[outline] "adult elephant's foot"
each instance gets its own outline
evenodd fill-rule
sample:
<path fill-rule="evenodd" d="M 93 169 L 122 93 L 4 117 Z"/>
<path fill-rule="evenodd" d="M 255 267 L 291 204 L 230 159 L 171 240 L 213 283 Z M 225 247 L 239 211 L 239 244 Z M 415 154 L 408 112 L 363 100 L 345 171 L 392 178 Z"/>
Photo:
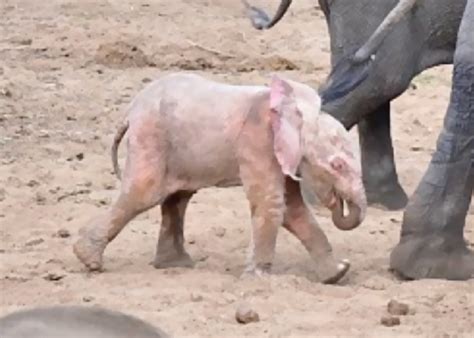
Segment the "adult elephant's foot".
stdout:
<path fill-rule="evenodd" d="M 389 210 L 401 210 L 407 205 L 408 201 L 408 197 L 406 193 L 399 183 L 397 177 L 395 177 L 386 182 L 377 182 L 374 180 L 369 181 L 365 180 L 365 187 L 366 191 L 367 201 L 369 205 L 377 206 L 381 206 Z M 370 173 L 367 175 L 370 176 Z"/>
<path fill-rule="evenodd" d="M 474 41 L 472 34 L 474 27 L 474 1 L 468 1 L 459 30 L 454 59 L 452 88 L 449 107 L 444 122 L 443 129 L 438 139 L 437 147 L 429 166 L 421 182 L 412 196 L 404 215 L 400 244 L 393 251 L 391 257 L 391 267 L 402 275 L 411 278 L 440 278 L 462 280 L 474 277 L 474 254 L 466 246 L 463 233 L 474 189 L 474 107 L 473 103 L 474 83 Z"/>
<path fill-rule="evenodd" d="M 465 280 L 474 277 L 474 253 L 466 247 L 466 244 L 463 238 L 456 238 L 443 233 L 435 233 L 427 236 L 415 235 L 403 237 L 400 242 L 393 251 L 390 258 L 390 266 L 398 275 L 404 278 L 409 279 L 438 278 L 452 280 Z"/>
<path fill-rule="evenodd" d="M 390 263 L 392 269 L 402 276 L 410 279 L 433 278 L 439 278 L 453 280 L 464 280 L 474 277 L 474 253 L 467 248 L 463 233 L 474 187 L 474 172 L 472 165 L 472 151 L 474 144 L 474 138 L 470 135 L 453 134 L 444 129 L 438 141 L 438 146 L 426 173 L 412 196 L 404 214 L 400 242 L 392 252 Z"/>

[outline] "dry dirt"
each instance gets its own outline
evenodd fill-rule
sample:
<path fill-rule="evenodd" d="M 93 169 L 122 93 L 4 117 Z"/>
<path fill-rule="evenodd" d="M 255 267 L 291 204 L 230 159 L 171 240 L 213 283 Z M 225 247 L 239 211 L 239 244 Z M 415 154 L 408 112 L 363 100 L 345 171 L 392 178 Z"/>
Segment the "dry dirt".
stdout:
<path fill-rule="evenodd" d="M 343 233 L 332 227 L 327 211 L 316 209 L 316 216 L 326 230 L 338 255 L 352 259 L 352 270 L 339 286 L 324 286 L 315 281 L 312 264 L 302 246 L 285 231 L 279 234 L 274 276 L 260 280 L 239 280 L 244 263 L 249 236 L 249 210 L 241 189 L 210 189 L 199 193 L 192 201 L 186 220 L 187 249 L 198 263 L 195 269 L 156 270 L 151 266 L 159 225 L 159 209 L 154 209 L 133 221 L 106 251 L 104 274 L 88 274 L 72 254 L 71 246 L 79 228 L 104 211 L 117 194 L 118 182 L 111 173 L 109 149 L 116 126 L 122 117 L 124 107 L 134 94 L 148 82 L 164 73 L 181 69 L 196 71 L 211 77 L 235 83 L 266 83 L 269 72 L 276 71 L 317 86 L 329 71 L 328 35 L 322 14 L 312 0 L 296 1 L 286 18 L 270 32 L 255 32 L 244 17 L 241 2 L 228 0 L 127 0 L 117 1 L 83 0 L 1 0 L 0 8 L 0 315 L 25 307 L 49 304 L 99 304 L 133 314 L 161 327 L 175 336 L 213 337 L 232 336 L 278 337 L 295 336 L 385 336 L 466 337 L 474 331 L 474 282 L 454 282 L 431 280 L 400 282 L 387 270 L 390 249 L 397 243 L 403 213 L 370 208 L 365 223 L 355 231 Z M 424 172 L 433 150 L 449 98 L 451 67 L 442 67 L 426 72 L 414 80 L 414 86 L 394 103 L 393 126 L 397 163 L 403 186 L 411 193 Z M 380 324 L 391 298 L 408 304 L 411 310 L 397 326 L 387 327 Z M 259 314 L 260 322 L 243 325 L 235 322 L 235 310 L 243 299 Z M 471 245 L 474 241 L 474 215 L 471 207 L 466 233 Z M 277 1 L 254 0 L 260 5 L 275 9 Z"/>

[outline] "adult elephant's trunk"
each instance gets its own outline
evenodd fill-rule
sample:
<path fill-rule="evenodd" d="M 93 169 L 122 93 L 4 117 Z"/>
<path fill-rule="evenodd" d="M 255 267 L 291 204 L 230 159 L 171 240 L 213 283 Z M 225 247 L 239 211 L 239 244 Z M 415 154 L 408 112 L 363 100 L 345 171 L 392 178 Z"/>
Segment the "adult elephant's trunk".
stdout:
<path fill-rule="evenodd" d="M 285 14 L 292 2 L 292 0 L 282 0 L 274 17 L 271 20 L 268 16 L 263 10 L 256 7 L 250 5 L 246 0 L 242 0 L 243 3 L 247 10 L 249 18 L 254 28 L 261 30 L 268 29 L 272 27 L 281 20 L 281 19 Z"/>
<path fill-rule="evenodd" d="M 344 204 L 342 198 L 338 198 L 336 205 L 334 209 L 332 209 L 332 220 L 335 225 L 338 229 L 346 231 L 351 230 L 355 228 L 360 225 L 364 218 L 365 210 L 365 206 L 355 203 L 351 201 L 347 201 L 348 207 L 348 214 L 344 216 Z"/>

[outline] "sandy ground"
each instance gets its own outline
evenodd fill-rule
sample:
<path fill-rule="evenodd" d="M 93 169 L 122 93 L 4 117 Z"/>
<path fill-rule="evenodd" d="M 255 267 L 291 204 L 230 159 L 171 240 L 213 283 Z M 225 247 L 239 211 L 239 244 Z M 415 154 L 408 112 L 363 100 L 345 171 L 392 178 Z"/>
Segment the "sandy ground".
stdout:
<path fill-rule="evenodd" d="M 325 210 L 316 209 L 316 216 L 327 232 L 338 256 L 351 258 L 353 267 L 340 286 L 324 286 L 315 280 L 311 261 L 300 244 L 285 231 L 279 233 L 274 276 L 260 280 L 241 280 L 249 236 L 249 211 L 242 189 L 211 189 L 198 193 L 191 203 L 186 220 L 187 248 L 197 263 L 194 269 L 155 270 L 151 265 L 159 226 L 159 209 L 152 210 L 134 220 L 109 247 L 105 255 L 105 273 L 88 275 L 72 253 L 71 247 L 80 228 L 105 210 L 117 194 L 118 182 L 112 174 L 109 150 L 115 129 L 130 98 L 148 82 L 166 72 L 182 69 L 191 70 L 234 83 L 266 83 L 270 71 L 281 71 L 289 76 L 316 86 L 328 74 L 328 37 L 323 16 L 312 0 L 296 1 L 286 18 L 270 32 L 254 32 L 245 18 L 239 1 L 223 0 L 132 1 L 66 0 L 1 0 L 0 8 L 0 315 L 25 307 L 49 304 L 98 304 L 130 313 L 156 324 L 176 336 L 214 337 L 231 336 L 279 337 L 296 336 L 385 336 L 466 337 L 474 331 L 474 282 L 429 281 L 399 282 L 388 270 L 388 254 L 397 241 L 403 212 L 391 212 L 370 208 L 365 223 L 355 231 L 344 233 L 334 229 Z M 442 67 L 424 73 L 413 81 L 415 85 L 394 103 L 393 131 L 398 168 L 404 188 L 411 194 L 422 175 L 433 151 L 449 98 L 451 67 Z M 386 327 L 379 323 L 391 298 L 407 303 L 411 309 L 398 326 Z M 243 299 L 260 314 L 260 322 L 247 325 L 236 324 L 234 310 Z M 474 215 L 471 207 L 466 233 L 471 245 L 474 241 Z M 276 8 L 276 1 L 255 0 L 260 5 Z M 63 238 L 57 234 L 59 229 L 67 230 L 72 236 Z"/>

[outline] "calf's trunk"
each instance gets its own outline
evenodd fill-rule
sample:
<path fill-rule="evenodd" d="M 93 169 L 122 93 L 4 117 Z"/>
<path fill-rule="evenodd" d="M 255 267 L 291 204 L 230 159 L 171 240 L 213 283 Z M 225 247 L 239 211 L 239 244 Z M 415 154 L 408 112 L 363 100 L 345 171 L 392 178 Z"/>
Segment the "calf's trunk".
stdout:
<path fill-rule="evenodd" d="M 344 216 L 344 204 L 342 198 L 338 198 L 335 208 L 332 211 L 332 220 L 335 225 L 338 229 L 346 231 L 351 230 L 355 228 L 360 225 L 363 219 L 363 211 L 361 206 L 351 201 L 347 201 L 348 207 L 348 214 Z"/>

